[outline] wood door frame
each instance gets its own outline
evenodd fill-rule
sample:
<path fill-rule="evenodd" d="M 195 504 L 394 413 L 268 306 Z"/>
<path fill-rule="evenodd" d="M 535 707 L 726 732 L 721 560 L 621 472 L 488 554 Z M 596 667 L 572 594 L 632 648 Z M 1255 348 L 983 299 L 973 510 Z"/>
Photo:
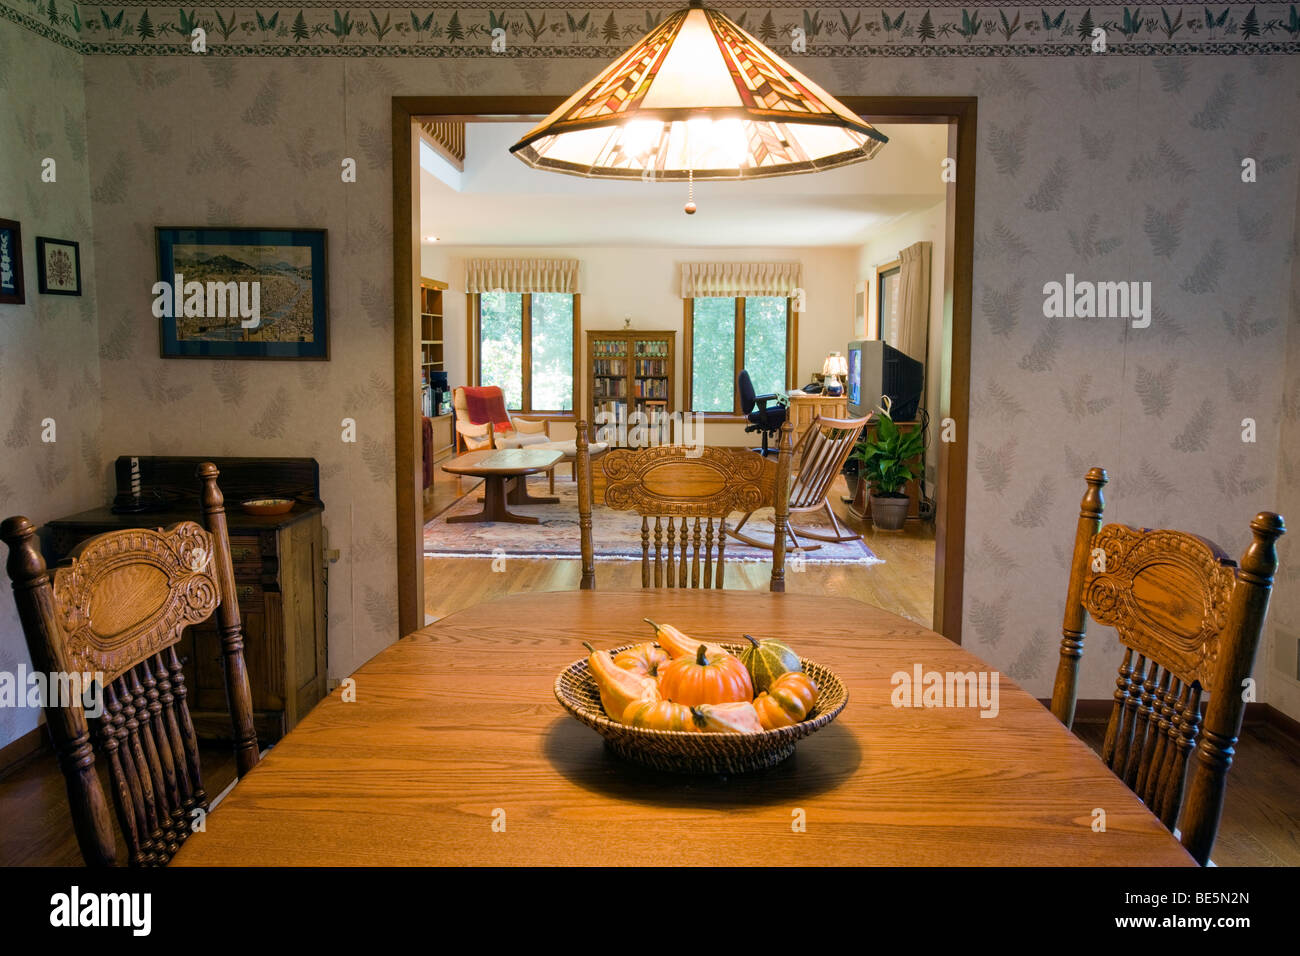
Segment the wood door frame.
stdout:
<path fill-rule="evenodd" d="M 945 316 L 944 343 L 938 363 L 942 383 L 936 425 L 950 417 L 956 424 L 954 442 L 938 441 L 937 496 L 933 629 L 961 643 L 967 493 L 977 108 L 976 97 L 843 96 L 839 99 L 852 111 L 878 123 L 948 123 L 948 157 L 956 160 L 955 182 L 947 183 L 946 221 L 945 300 L 951 304 L 951 317 Z M 421 498 L 420 426 L 417 391 L 418 293 L 420 250 L 418 195 L 419 137 L 413 131 L 413 119 L 422 116 L 517 119 L 548 115 L 565 100 L 565 96 L 394 96 L 391 101 L 393 193 L 393 251 L 396 499 L 399 628 L 403 636 L 423 626 L 423 508 Z"/>

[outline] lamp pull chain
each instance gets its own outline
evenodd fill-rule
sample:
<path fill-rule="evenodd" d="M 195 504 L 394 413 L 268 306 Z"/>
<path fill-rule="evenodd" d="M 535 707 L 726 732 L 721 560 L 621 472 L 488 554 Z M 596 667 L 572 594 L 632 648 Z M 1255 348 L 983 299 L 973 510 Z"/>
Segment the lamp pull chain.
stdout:
<path fill-rule="evenodd" d="M 697 211 L 697 206 L 694 200 L 693 181 L 693 168 L 688 169 L 688 200 L 684 207 L 685 214 L 692 215 Z"/>

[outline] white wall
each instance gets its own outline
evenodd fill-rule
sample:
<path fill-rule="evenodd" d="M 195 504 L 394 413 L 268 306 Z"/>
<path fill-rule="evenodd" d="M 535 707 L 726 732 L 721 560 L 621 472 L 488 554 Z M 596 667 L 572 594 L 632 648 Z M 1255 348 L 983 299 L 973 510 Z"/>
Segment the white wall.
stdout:
<path fill-rule="evenodd" d="M 938 408 L 941 386 L 939 374 L 945 310 L 944 290 L 946 203 L 941 201 L 935 205 L 902 218 L 865 244 L 859 252 L 857 263 L 857 288 L 869 285 L 869 295 L 863 323 L 854 331 L 857 337 L 865 335 L 865 317 L 876 314 L 878 289 L 875 279 L 877 267 L 898 259 L 900 251 L 918 241 L 929 241 L 932 245 L 929 341 L 929 361 L 925 355 L 911 356 L 926 363 L 926 406 L 934 417 Z M 930 448 L 927 452 L 926 466 L 929 491 L 933 495 L 938 456 L 932 452 L 938 429 L 938 422 L 932 422 L 930 432 Z"/>
<path fill-rule="evenodd" d="M 828 351 L 843 351 L 853 335 L 854 280 L 858 252 L 852 248 L 743 248 L 473 247 L 447 248 L 427 243 L 423 248 L 423 275 L 449 282 L 452 288 L 444 297 L 444 336 L 450 385 L 464 385 L 467 373 L 465 341 L 465 261 L 470 258 L 575 258 L 580 260 L 581 330 L 623 329 L 624 317 L 631 316 L 633 329 L 677 330 L 675 409 L 681 409 L 682 385 L 683 308 L 680 293 L 680 265 L 687 261 L 799 261 L 803 267 L 806 311 L 799 318 L 797 383 L 806 383 L 821 366 Z M 704 430 L 705 443 L 716 445 L 753 445 L 759 436 L 745 433 L 742 425 L 710 423 Z M 560 437 L 572 437 L 573 425 L 554 424 L 551 432 Z M 584 404 L 591 391 L 582 367 Z"/>

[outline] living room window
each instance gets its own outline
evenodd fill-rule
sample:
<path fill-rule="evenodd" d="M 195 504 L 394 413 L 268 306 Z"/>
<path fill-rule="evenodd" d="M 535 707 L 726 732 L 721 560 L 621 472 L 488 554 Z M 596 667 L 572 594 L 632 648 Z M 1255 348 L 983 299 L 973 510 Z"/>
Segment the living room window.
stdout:
<path fill-rule="evenodd" d="M 572 415 L 575 403 L 576 344 L 578 340 L 579 310 L 578 295 L 565 293 L 515 293 L 495 291 L 471 294 L 472 320 L 472 340 L 477 346 L 477 361 L 474 365 L 476 384 L 499 386 L 503 390 L 508 410 L 524 414 Z"/>
<path fill-rule="evenodd" d="M 781 393 L 792 385 L 795 324 L 789 296 L 763 296 L 738 297 L 700 296 L 685 300 L 686 345 L 686 406 L 689 411 L 727 415 L 742 415 L 737 382 L 741 370 L 748 370 L 757 394 Z"/>

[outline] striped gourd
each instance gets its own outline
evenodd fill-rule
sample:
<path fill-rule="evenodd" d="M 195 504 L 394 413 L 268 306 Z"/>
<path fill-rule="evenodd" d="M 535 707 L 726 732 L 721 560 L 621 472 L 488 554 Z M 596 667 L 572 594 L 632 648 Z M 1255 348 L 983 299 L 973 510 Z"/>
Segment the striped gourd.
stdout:
<path fill-rule="evenodd" d="M 772 682 L 784 673 L 802 671 L 802 666 L 799 657 L 789 647 L 778 641 L 772 640 L 759 641 L 746 633 L 745 637 L 752 645 L 741 652 L 740 659 L 749 672 L 756 693 L 761 693 L 767 690 Z"/>

